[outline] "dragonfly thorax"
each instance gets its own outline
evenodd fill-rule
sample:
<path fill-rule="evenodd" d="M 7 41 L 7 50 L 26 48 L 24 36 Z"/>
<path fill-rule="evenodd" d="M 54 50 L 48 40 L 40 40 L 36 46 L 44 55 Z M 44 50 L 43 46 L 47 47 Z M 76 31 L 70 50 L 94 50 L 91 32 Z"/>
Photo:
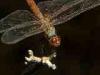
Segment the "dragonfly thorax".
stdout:
<path fill-rule="evenodd" d="M 44 32 L 48 37 L 49 38 L 55 35 L 56 35 L 55 28 L 52 24 L 51 20 L 50 22 L 50 17 L 46 16 L 45 15 L 44 19 L 41 20 L 42 27 Z"/>
<path fill-rule="evenodd" d="M 55 28 L 52 24 L 51 20 L 50 22 L 50 17 L 46 16 L 45 18 L 41 20 L 41 21 L 43 28 L 44 32 L 47 36 L 51 45 L 55 47 L 58 47 L 59 46 L 61 41 L 60 37 L 57 36 Z"/>

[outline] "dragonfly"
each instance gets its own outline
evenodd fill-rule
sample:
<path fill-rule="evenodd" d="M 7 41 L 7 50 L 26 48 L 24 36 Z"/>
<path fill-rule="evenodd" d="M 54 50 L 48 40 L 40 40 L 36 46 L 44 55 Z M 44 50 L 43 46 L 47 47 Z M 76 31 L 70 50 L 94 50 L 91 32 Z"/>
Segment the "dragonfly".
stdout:
<path fill-rule="evenodd" d="M 9 44 L 13 44 L 17 43 L 22 40 L 28 37 L 44 32 L 44 36 L 48 39 L 49 43 L 53 46 L 56 47 L 60 46 L 61 42 L 61 37 L 59 36 L 58 35 L 56 31 L 55 27 L 64 23 L 68 21 L 82 13 L 86 11 L 96 7 L 100 5 L 100 0 L 51 0 L 39 2 L 37 5 L 34 0 L 26 0 L 26 1 L 28 5 L 31 10 L 32 11 L 26 10 L 17 10 L 13 12 L 7 16 L 1 19 L 0 22 L 0 33 L 3 33 L 1 37 L 1 41 L 4 43 Z"/>

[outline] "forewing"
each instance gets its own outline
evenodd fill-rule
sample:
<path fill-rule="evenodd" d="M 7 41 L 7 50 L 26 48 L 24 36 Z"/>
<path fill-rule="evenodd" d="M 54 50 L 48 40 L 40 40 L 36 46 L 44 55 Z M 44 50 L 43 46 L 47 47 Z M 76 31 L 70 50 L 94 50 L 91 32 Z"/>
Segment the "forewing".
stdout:
<path fill-rule="evenodd" d="M 77 16 L 82 13 L 86 11 L 91 9 L 100 5 L 100 0 L 80 0 L 78 1 L 73 5 L 66 10 L 62 8 L 64 7 L 61 8 L 66 11 L 62 12 L 58 15 L 53 17 L 53 23 L 54 25 L 58 25 L 62 23 L 66 22 L 71 19 L 75 17 L 76 16 Z M 67 6 L 66 4 L 64 8 L 67 8 Z M 58 13 L 57 11 L 56 13 Z"/>
<path fill-rule="evenodd" d="M 37 22 L 31 21 L 30 22 L 26 22 L 21 25 L 20 24 L 7 30 L 8 31 L 5 31 L 1 38 L 1 41 L 4 43 L 9 44 L 13 44 L 18 42 L 30 36 L 43 32 L 42 27 L 39 23 L 37 20 Z"/>
<path fill-rule="evenodd" d="M 41 10 L 42 13 L 43 11 L 43 14 L 47 14 L 52 17 L 51 18 L 51 19 L 54 25 L 58 25 L 62 23 L 66 22 L 71 19 L 83 12 L 84 12 L 92 8 L 96 7 L 100 5 L 100 0 L 53 0 L 51 1 L 47 1 L 41 2 L 38 4 Z"/>
<path fill-rule="evenodd" d="M 43 14 L 43 15 L 48 14 L 50 16 L 52 16 L 54 12 L 58 11 L 63 5 L 72 1 L 74 0 L 51 0 L 49 1 L 43 1 L 38 3 L 38 5 L 40 9 Z"/>
<path fill-rule="evenodd" d="M 30 21 L 35 21 L 36 19 L 36 17 L 32 14 L 30 14 L 32 13 L 27 10 L 17 10 L 13 12 L 7 16 L 0 20 L 0 33 L 1 33 L 10 28 L 19 24 L 20 24 L 24 25 L 22 23 Z"/>

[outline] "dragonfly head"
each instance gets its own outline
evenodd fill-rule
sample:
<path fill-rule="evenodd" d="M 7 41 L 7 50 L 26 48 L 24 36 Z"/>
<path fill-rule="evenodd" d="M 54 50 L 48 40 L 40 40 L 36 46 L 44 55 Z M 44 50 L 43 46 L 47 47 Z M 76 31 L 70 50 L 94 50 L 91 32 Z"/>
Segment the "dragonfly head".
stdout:
<path fill-rule="evenodd" d="M 61 42 L 61 38 L 59 36 L 55 35 L 56 36 L 52 36 L 49 41 L 52 46 L 56 47 L 60 46 Z"/>

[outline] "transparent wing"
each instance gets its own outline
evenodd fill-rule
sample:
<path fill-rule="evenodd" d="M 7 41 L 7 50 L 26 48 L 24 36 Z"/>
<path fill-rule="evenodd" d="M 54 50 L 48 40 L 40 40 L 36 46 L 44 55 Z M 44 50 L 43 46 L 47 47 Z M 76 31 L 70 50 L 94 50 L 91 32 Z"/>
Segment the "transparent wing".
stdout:
<path fill-rule="evenodd" d="M 43 14 L 43 15 L 48 14 L 50 15 L 48 16 L 52 16 L 53 14 L 54 13 L 60 9 L 63 5 L 72 1 L 74 0 L 51 0 L 49 1 L 43 1 L 38 3 L 38 5 L 40 9 Z"/>
<path fill-rule="evenodd" d="M 20 10 L 18 10 L 4 18 L 0 21 L 0 28 L 1 32 L 4 32 L 3 36 L 1 38 L 2 42 L 9 44 L 17 43 L 18 42 L 30 36 L 43 32 L 42 28 L 38 21 L 36 21 L 36 20 L 29 11 L 25 10 L 26 11 Z M 54 0 L 52 1 L 45 1 L 38 4 L 40 8 L 42 13 L 44 14 L 48 14 L 47 13 L 51 16 L 51 20 L 52 20 L 54 25 L 59 25 L 57 24 L 63 23 L 71 19 L 81 13 L 89 9 L 97 6 L 100 5 L 100 0 Z"/>
<path fill-rule="evenodd" d="M 10 28 L 19 24 L 29 21 L 35 21 L 36 19 L 36 17 L 32 14 L 30 14 L 32 13 L 27 10 L 17 10 L 13 12 L 7 16 L 0 20 L 0 33 L 1 33 Z"/>
<path fill-rule="evenodd" d="M 86 11 L 96 7 L 100 5 L 100 0 L 79 0 L 79 2 L 78 2 L 74 5 L 63 12 L 56 16 L 53 16 L 53 23 L 54 25 L 58 25 L 62 23 L 66 22 L 71 19 L 80 14 Z M 63 7 L 62 8 L 63 10 Z M 64 8 L 65 8 L 65 7 L 64 6 Z"/>
<path fill-rule="evenodd" d="M 45 1 L 38 4 L 41 9 L 41 11 L 45 14 L 49 14 L 50 17 L 51 15 L 51 19 L 54 25 L 58 25 L 62 23 L 66 22 L 71 19 L 83 12 L 87 11 L 87 10 L 91 9 L 100 5 L 100 0 L 53 0 L 51 1 Z"/>
<path fill-rule="evenodd" d="M 43 32 L 42 27 L 39 23 L 37 20 L 37 22 L 33 21 L 28 21 L 30 22 L 26 22 L 21 25 L 22 24 L 16 25 L 16 26 L 11 28 L 4 32 L 4 33 L 1 38 L 1 41 L 4 43 L 9 44 L 13 44 L 18 42 L 30 36 Z"/>

